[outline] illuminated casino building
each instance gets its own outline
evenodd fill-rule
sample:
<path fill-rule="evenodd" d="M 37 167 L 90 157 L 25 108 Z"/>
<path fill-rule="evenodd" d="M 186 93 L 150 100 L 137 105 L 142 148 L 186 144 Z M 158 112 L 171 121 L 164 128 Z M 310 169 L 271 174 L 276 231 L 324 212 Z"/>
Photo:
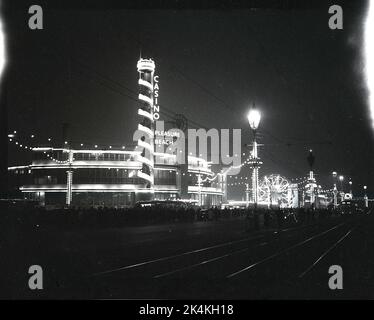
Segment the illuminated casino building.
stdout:
<path fill-rule="evenodd" d="M 220 175 L 216 175 L 207 161 L 199 157 L 186 156 L 188 164 L 180 164 L 175 154 L 159 152 L 155 145 L 155 133 L 154 122 L 159 118 L 158 95 L 158 76 L 154 76 L 155 64 L 152 59 L 140 59 L 137 64 L 139 92 L 139 107 L 137 111 L 139 118 L 137 128 L 140 135 L 136 147 L 131 150 L 124 147 L 119 148 L 111 147 L 103 148 L 95 145 L 89 148 L 85 148 L 67 142 L 63 147 L 32 147 L 32 164 L 8 168 L 9 172 L 18 189 L 25 198 L 37 200 L 44 205 L 102 206 L 113 207 L 121 207 L 132 206 L 139 201 L 150 200 L 169 200 L 180 199 L 196 203 L 206 207 L 222 204 L 224 186 Z"/>

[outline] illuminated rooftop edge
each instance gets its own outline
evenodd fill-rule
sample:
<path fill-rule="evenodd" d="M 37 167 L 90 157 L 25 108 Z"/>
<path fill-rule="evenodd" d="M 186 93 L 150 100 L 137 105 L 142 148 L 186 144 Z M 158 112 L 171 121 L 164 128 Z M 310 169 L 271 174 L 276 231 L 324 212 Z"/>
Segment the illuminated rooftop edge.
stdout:
<path fill-rule="evenodd" d="M 151 59 L 140 59 L 137 64 L 137 69 L 138 71 L 142 71 L 146 70 L 153 71 L 155 70 L 155 64 L 153 60 Z"/>

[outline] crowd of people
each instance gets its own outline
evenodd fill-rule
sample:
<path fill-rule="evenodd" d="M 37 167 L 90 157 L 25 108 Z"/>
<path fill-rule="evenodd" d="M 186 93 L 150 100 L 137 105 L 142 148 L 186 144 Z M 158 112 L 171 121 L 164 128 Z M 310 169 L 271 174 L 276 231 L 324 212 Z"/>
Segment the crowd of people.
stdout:
<path fill-rule="evenodd" d="M 256 208 L 226 208 L 222 209 L 217 207 L 203 209 L 196 206 L 171 206 L 158 205 L 154 206 L 125 208 L 110 208 L 106 207 L 90 208 L 82 208 L 78 207 L 47 210 L 43 207 L 21 208 L 14 207 L 1 216 L 1 219 L 8 219 L 9 223 L 24 225 L 37 225 L 38 227 L 49 226 L 54 226 L 59 228 L 90 227 L 99 228 L 150 225 L 168 223 L 191 223 L 201 221 L 216 221 L 228 219 L 244 219 L 248 229 L 273 228 L 281 228 L 293 225 L 312 223 L 332 216 L 336 216 L 341 214 L 340 210 L 335 210 L 331 208 L 325 209 L 303 208 L 283 209 L 278 207 L 272 208 L 266 208 L 262 207 Z"/>

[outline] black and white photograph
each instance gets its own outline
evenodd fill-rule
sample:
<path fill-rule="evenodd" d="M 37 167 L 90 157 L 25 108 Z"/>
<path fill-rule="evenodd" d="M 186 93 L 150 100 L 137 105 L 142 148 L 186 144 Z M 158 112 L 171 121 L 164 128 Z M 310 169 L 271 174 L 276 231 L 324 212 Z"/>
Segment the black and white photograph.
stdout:
<path fill-rule="evenodd" d="M 137 300 L 132 319 L 174 318 L 184 319 L 217 315 L 233 319 L 240 316 L 233 300 L 374 300 L 374 1 L 304 0 L 192 1 L 11 1 L 1 0 L 0 10 L 0 300 Z M 176 306 L 167 302 L 196 301 Z"/>

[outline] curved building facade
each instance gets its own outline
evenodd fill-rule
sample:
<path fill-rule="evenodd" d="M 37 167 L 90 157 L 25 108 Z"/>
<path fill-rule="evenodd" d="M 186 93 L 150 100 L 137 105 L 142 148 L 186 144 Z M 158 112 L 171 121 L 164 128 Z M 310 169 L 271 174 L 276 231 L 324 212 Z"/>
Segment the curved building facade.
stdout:
<path fill-rule="evenodd" d="M 36 200 L 46 205 L 66 205 L 69 197 L 71 205 L 84 207 L 93 206 L 121 207 L 132 206 L 138 201 L 144 200 L 144 195 L 151 193 L 154 200 L 166 200 L 181 199 L 181 186 L 184 180 L 188 185 L 188 195 L 187 199 L 206 207 L 222 204 L 222 191 L 223 183 L 221 179 L 208 180 L 215 175 L 207 162 L 203 159 L 188 156 L 188 173 L 183 172 L 174 155 L 168 154 L 156 154 L 160 160 L 154 164 L 154 183 L 152 191 L 142 178 L 136 173 L 143 168 L 143 163 L 138 160 L 140 153 L 136 151 L 114 150 L 80 150 L 47 147 L 49 148 L 33 148 L 33 160 L 30 165 L 24 166 L 10 167 L 9 171 L 20 186 L 19 189 L 23 194 L 25 198 Z M 199 184 L 199 175 L 204 182 Z"/>

